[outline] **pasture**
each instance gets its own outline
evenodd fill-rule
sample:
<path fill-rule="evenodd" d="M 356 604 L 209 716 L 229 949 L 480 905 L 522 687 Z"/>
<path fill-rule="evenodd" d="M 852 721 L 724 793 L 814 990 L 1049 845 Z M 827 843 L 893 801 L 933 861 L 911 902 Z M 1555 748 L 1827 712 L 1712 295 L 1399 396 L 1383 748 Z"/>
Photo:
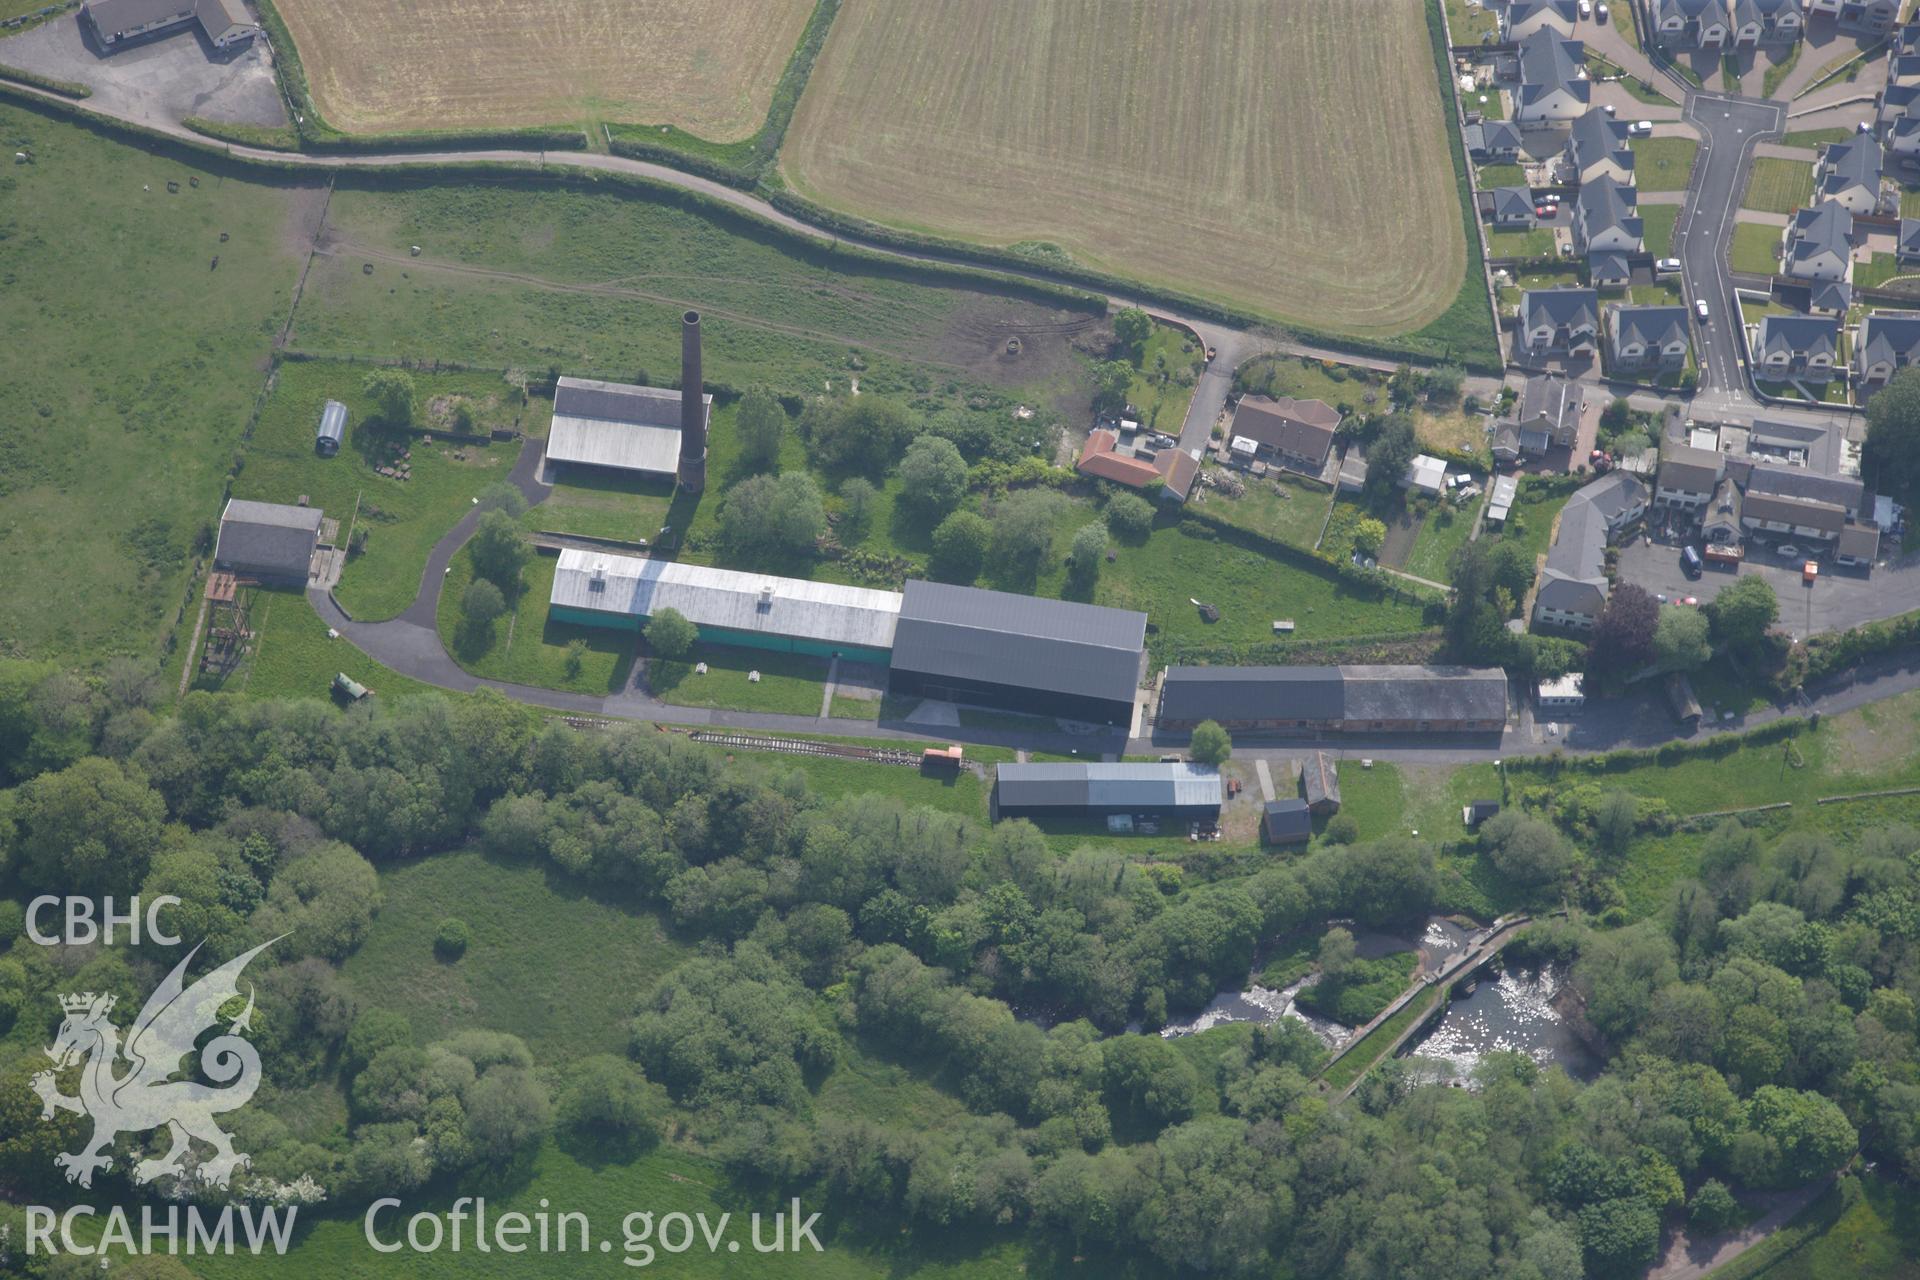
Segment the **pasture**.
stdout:
<path fill-rule="evenodd" d="M 1249 0 L 1146 0 L 1120 18 L 1097 0 L 1054 0 L 1017 6 L 985 0 L 846 0 L 813 73 L 782 152 L 781 171 L 795 190 L 827 207 L 920 231 L 1068 255 L 1081 264 L 1265 313 L 1364 336 L 1405 335 L 1439 318 L 1460 293 L 1467 253 L 1423 6 L 1354 6 L 1318 0 L 1280 6 Z"/>
<path fill-rule="evenodd" d="M 670 125 L 714 143 L 736 142 L 754 134 L 768 113 L 775 85 L 813 9 L 813 0 L 753 0 L 749 3 L 678 4 L 660 0 L 285 0 L 278 8 L 298 50 L 315 104 L 328 124 L 345 132 L 400 132 L 422 128 L 494 128 L 608 120 Z"/>
<path fill-rule="evenodd" d="M 7 390 L 0 432 L 0 652 L 53 659 L 101 661 L 115 653 L 152 656 L 176 614 L 194 555 L 218 514 L 222 485 L 266 377 L 265 360 L 288 308 L 300 261 L 295 243 L 304 202 L 298 190 L 235 180 L 216 171 L 106 142 L 87 130 L 9 105 L 0 105 L 0 136 L 9 152 L 27 150 L 32 164 L 7 163 L 0 184 L 0 385 Z"/>

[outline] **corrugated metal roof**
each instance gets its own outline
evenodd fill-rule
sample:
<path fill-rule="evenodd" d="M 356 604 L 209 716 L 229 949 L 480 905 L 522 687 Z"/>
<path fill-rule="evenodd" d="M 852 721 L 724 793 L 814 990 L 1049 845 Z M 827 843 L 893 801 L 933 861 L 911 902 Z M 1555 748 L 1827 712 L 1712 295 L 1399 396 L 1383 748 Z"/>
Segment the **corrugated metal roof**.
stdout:
<path fill-rule="evenodd" d="M 327 400 L 324 405 L 316 436 L 321 439 L 330 439 L 336 442 L 343 441 L 348 409 L 342 403 L 332 400 Z"/>
<path fill-rule="evenodd" d="M 912 579 L 906 584 L 893 649 L 893 668 L 933 676 L 1031 688 L 1121 702 L 1132 700 L 1139 680 L 1146 621 L 1145 613 Z"/>
<path fill-rule="evenodd" d="M 680 440 L 680 393 L 675 390 L 564 377 L 557 381 L 546 455 L 550 460 L 661 474 L 677 471 Z M 703 404 L 710 415 L 712 396 L 703 395 Z"/>
<path fill-rule="evenodd" d="M 1002 808 L 1060 807 L 1164 809 L 1182 807 L 1218 807 L 1222 802 L 1221 780 L 1217 768 L 1187 762 L 1169 763 L 1005 764 L 998 766 L 996 777 L 998 803 Z"/>
<path fill-rule="evenodd" d="M 1160 701 L 1162 719 L 1183 722 L 1204 720 L 1300 720 L 1327 721 L 1501 719 L 1507 711 L 1505 674 L 1498 669 L 1449 666 L 1345 666 L 1169 667 Z"/>
<path fill-rule="evenodd" d="M 902 598 L 900 593 L 715 568 L 670 561 L 619 556 L 577 548 L 560 552 L 549 605 L 636 616 L 650 616 L 659 609 L 672 607 L 697 625 L 884 650 L 892 646 Z M 600 583 L 595 583 L 595 568 L 602 570 Z"/>

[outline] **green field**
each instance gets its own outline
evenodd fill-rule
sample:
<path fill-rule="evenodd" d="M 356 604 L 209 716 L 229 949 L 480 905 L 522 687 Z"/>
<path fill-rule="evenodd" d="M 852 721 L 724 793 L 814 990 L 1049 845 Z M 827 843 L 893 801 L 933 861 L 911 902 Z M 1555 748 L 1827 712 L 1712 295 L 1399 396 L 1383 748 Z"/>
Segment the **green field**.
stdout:
<path fill-rule="evenodd" d="M 824 659 L 762 650 L 700 644 L 683 661 L 647 660 L 647 687 L 656 697 L 678 705 L 814 716 L 820 715 L 829 663 Z M 698 663 L 707 663 L 708 671 L 703 674 L 694 670 Z M 755 672 L 760 673 L 757 682 L 748 678 Z"/>
<path fill-rule="evenodd" d="M 34 163 L 6 165 L 0 181 L 0 382 L 6 393 L 0 452 L 0 649 L 17 654 L 96 663 L 115 653 L 153 656 L 181 604 L 196 544 L 210 548 L 224 482 L 266 376 L 265 357 L 289 306 L 300 263 L 288 235 L 303 200 L 289 189 L 233 180 L 212 170 L 105 142 L 84 129 L 0 103 L 0 135 L 8 152 L 29 151 Z"/>
<path fill-rule="evenodd" d="M 1755 160 L 1742 206 L 1757 211 L 1788 214 L 1810 202 L 1813 190 L 1813 163 L 1770 157 L 1760 157 Z"/>
<path fill-rule="evenodd" d="M 635 638 L 631 633 L 550 621 L 547 614 L 557 556 L 536 554 L 525 569 L 519 594 L 509 600 L 509 611 L 478 634 L 462 622 L 461 601 L 474 576 L 471 555 L 463 549 L 449 566 L 436 614 L 438 633 L 449 654 L 467 670 L 484 678 L 590 694 L 615 694 L 627 686 L 634 657 Z M 575 639 L 584 643 L 577 673 L 569 674 L 569 646 Z"/>
<path fill-rule="evenodd" d="M 1781 228 L 1745 223 L 1734 226 L 1734 236 L 1730 253 L 1730 265 L 1735 272 L 1770 275 L 1776 271 L 1779 263 L 1778 253 L 1782 240 Z"/>
<path fill-rule="evenodd" d="M 1128 22 L 1114 22 L 1098 0 L 1010 5 L 981 0 L 905 3 L 845 0 L 795 115 L 779 170 L 796 191 L 835 210 L 997 246 L 1042 245 L 1087 266 L 1330 329 L 1373 337 L 1409 333 L 1443 316 L 1460 293 L 1467 259 L 1424 6 L 1407 4 L 1376 12 L 1321 0 L 1280 7 L 1191 0 L 1148 0 Z M 1394 199 L 1373 198 L 1380 173 L 1396 174 Z M 1312 117 L 1314 129 L 1285 128 L 1278 122 Z"/>
<path fill-rule="evenodd" d="M 1484 494 L 1457 507 L 1444 503 L 1427 515 L 1401 568 L 1408 573 L 1434 581 L 1450 582 L 1452 557 L 1469 539 L 1478 509 L 1484 500 Z"/>
<path fill-rule="evenodd" d="M 1635 158 L 1634 175 L 1636 184 L 1641 191 L 1656 192 L 1685 191 L 1699 143 L 1684 137 L 1650 137 L 1632 140 L 1631 146 Z"/>
<path fill-rule="evenodd" d="M 1327 487 L 1283 474 L 1270 473 L 1266 481 L 1248 478 L 1243 496 L 1235 498 L 1209 491 L 1204 503 L 1205 512 L 1212 518 L 1230 521 L 1237 526 L 1305 550 L 1313 550 L 1325 522 L 1332 496 Z"/>
<path fill-rule="evenodd" d="M 1649 204 L 1641 206 L 1639 210 L 1643 223 L 1644 244 L 1647 252 L 1657 258 L 1671 255 L 1674 228 L 1681 206 L 1677 204 Z"/>
<path fill-rule="evenodd" d="M 234 487 L 234 497 L 291 504 L 302 496 L 339 523 L 339 538 L 346 539 L 349 527 L 366 535 L 365 553 L 351 557 L 334 595 L 355 620 L 376 621 L 397 616 L 415 599 L 431 547 L 469 510 L 475 497 L 490 484 L 504 482 L 520 451 L 517 443 L 428 442 L 411 434 L 390 432 L 369 421 L 371 405 L 362 392 L 367 366 L 315 361 L 283 363 Z M 415 377 L 422 427 L 451 426 L 451 403 L 457 398 L 473 408 L 477 430 L 524 425 L 529 418 L 547 416 L 544 402 L 525 403 L 500 377 L 481 374 L 420 374 Z M 349 411 L 348 440 L 336 457 L 320 458 L 313 448 L 314 426 L 326 399 L 343 401 Z M 395 463 L 405 449 L 411 478 L 382 476 L 375 467 Z"/>
<path fill-rule="evenodd" d="M 399 674 L 375 662 L 344 638 L 329 638 L 328 628 L 299 589 L 263 587 L 251 590 L 249 624 L 256 634 L 249 657 L 225 681 L 197 675 L 192 687 L 243 694 L 255 698 L 327 698 L 334 673 L 343 672 L 372 690 L 383 702 L 423 694 L 439 694 L 441 690 Z M 195 614 L 191 611 L 183 624 L 180 644 L 183 651 L 191 634 Z M 178 665 L 164 685 L 169 695 L 177 689 Z"/>

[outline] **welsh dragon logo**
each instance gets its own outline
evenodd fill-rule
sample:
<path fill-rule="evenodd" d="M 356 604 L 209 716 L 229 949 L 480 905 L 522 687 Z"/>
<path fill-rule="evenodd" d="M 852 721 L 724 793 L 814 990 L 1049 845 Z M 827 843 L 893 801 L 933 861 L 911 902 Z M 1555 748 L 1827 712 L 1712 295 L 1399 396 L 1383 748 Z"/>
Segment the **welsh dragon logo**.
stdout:
<path fill-rule="evenodd" d="M 80 1152 L 58 1154 L 54 1160 L 71 1182 L 90 1188 L 95 1171 L 111 1167 L 112 1157 L 104 1153 L 118 1135 L 169 1128 L 172 1146 L 163 1157 L 138 1161 L 133 1179 L 142 1185 L 164 1175 L 185 1176 L 183 1161 L 193 1139 L 212 1147 L 216 1153 L 198 1166 L 200 1179 L 225 1188 L 235 1170 L 251 1163 L 212 1118 L 245 1105 L 258 1089 L 261 1066 L 257 1051 L 241 1034 L 249 1029 L 255 1001 L 250 986 L 245 1009 L 199 1051 L 199 1071 L 213 1084 L 173 1079 L 203 1033 L 218 1025 L 221 1006 L 238 994 L 238 978 L 249 962 L 277 938 L 233 958 L 186 988 L 183 977 L 199 946 L 188 953 L 146 1001 L 122 1045 L 119 1030 L 109 1018 L 116 997 L 91 992 L 61 996 L 65 1016 L 53 1045 L 45 1050 L 54 1067 L 32 1077 L 31 1086 L 43 1103 L 43 1120 L 52 1119 L 57 1108 L 85 1115 L 95 1122 L 91 1138 Z M 55 1074 L 86 1058 L 77 1098 L 60 1094 Z"/>

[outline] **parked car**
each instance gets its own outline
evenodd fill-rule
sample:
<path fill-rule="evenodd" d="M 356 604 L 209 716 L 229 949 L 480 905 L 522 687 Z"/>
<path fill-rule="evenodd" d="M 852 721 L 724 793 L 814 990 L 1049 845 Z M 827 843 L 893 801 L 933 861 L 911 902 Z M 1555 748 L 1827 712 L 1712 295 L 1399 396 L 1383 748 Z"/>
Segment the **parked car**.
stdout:
<path fill-rule="evenodd" d="M 1603 109 L 1608 116 L 1613 116 L 1616 110 L 1614 105 L 1610 103 L 1604 105 Z"/>
<path fill-rule="evenodd" d="M 1691 546 L 1682 547 L 1680 562 L 1683 573 L 1690 579 L 1697 579 L 1702 576 L 1703 564 L 1701 557 L 1697 549 Z"/>
<path fill-rule="evenodd" d="M 1652 135 L 1654 128 L 1653 122 L 1649 120 L 1641 120 L 1631 124 L 1628 131 L 1630 137 L 1648 137 Z"/>
<path fill-rule="evenodd" d="M 1592 0 L 1579 0 L 1579 13 L 1582 18 L 1591 18 L 1593 14 L 1593 9 Z"/>
<path fill-rule="evenodd" d="M 1708 302 L 1704 299 L 1696 299 L 1695 306 L 1696 313 L 1699 319 L 1705 322 L 1709 317 L 1709 309 Z"/>
<path fill-rule="evenodd" d="M 1789 560 L 1801 559 L 1800 549 L 1794 544 L 1783 544 L 1776 548 L 1776 552 L 1782 559 Z"/>
<path fill-rule="evenodd" d="M 1551 220 L 1555 215 L 1556 211 L 1554 207 L 1549 205 L 1542 204 L 1536 206 L 1534 211 L 1537 218 L 1545 220 Z"/>
<path fill-rule="evenodd" d="M 1598 21 L 1605 24 L 1609 19 L 1609 9 L 1607 4 L 1601 3 L 1596 8 L 1596 16 Z"/>
<path fill-rule="evenodd" d="M 1682 262 L 1677 258 L 1670 257 L 1657 260 L 1654 268 L 1657 275 L 1677 274 L 1682 270 Z"/>

